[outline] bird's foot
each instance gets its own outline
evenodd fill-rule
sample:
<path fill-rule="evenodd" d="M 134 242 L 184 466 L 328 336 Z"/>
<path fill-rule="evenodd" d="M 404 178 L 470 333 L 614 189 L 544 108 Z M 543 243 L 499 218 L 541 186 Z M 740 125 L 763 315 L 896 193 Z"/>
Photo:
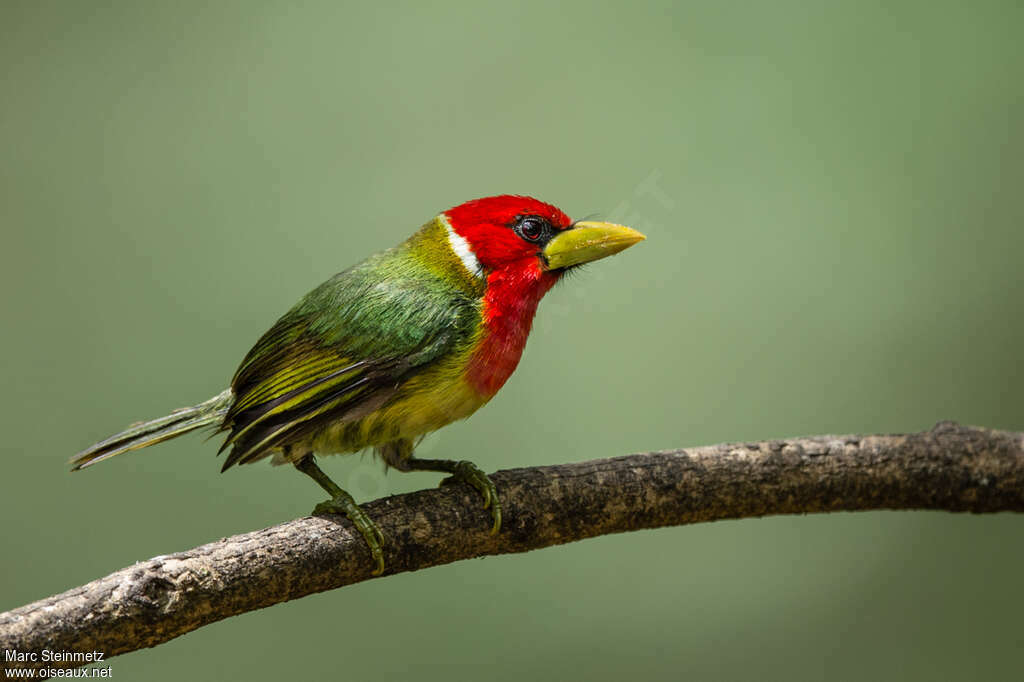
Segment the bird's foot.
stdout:
<path fill-rule="evenodd" d="M 343 514 L 349 518 L 362 535 L 368 546 L 372 557 L 376 565 L 373 575 L 380 575 L 384 569 L 383 546 L 385 539 L 382 531 L 347 493 L 344 493 L 317 505 L 313 511 L 313 515 L 336 514 Z"/>
<path fill-rule="evenodd" d="M 451 470 L 452 476 L 443 480 L 441 485 L 458 480 L 464 481 L 476 489 L 484 498 L 484 509 L 490 508 L 493 520 L 491 534 L 499 533 L 502 518 L 500 501 L 495 484 L 482 470 L 473 463 L 464 460 L 455 462 Z"/>

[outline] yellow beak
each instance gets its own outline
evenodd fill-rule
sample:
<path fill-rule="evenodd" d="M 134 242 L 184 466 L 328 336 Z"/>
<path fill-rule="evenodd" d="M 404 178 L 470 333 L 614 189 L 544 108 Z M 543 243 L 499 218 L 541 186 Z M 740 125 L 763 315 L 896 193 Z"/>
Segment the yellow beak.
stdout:
<path fill-rule="evenodd" d="M 576 223 L 570 228 L 560 232 L 549 241 L 543 251 L 547 269 L 551 270 L 563 268 L 600 259 L 612 255 L 646 239 L 644 235 L 628 227 L 610 223 L 585 221 Z"/>

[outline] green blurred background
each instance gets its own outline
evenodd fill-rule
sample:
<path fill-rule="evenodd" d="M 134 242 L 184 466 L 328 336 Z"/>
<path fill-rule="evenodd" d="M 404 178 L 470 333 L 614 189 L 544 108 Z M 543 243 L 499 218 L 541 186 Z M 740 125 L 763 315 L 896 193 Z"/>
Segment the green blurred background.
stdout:
<path fill-rule="evenodd" d="M 579 218 L 595 212 L 646 231 L 649 241 L 574 278 L 545 299 L 520 369 L 489 407 L 424 444 L 432 455 L 474 459 L 487 470 L 589 459 L 650 449 L 807 434 L 921 430 L 943 419 L 1009 429 L 1024 429 L 1022 277 L 1024 157 L 1023 12 L 1019 2 L 531 3 L 455 4 L 4 2 L 0 6 L 0 176 L 3 462 L 0 611 L 58 592 L 137 561 L 306 514 L 322 494 L 300 475 L 261 464 L 219 475 L 214 445 L 194 436 L 72 476 L 64 463 L 73 452 L 133 421 L 204 399 L 222 389 L 250 344 L 306 290 L 365 255 L 398 242 L 438 211 L 470 198 L 505 192 L 536 194 Z M 1024 649 L 1024 524 L 1018 515 L 974 517 L 941 513 L 864 513 L 727 522 L 614 536 L 523 555 L 474 561 L 377 580 L 224 621 L 158 647 L 112 660 L 117 679 L 415 679 L 1002 680 L 1019 676 Z M 327 471 L 363 500 L 437 484 L 437 475 L 387 474 L 369 456 L 326 461 Z"/>

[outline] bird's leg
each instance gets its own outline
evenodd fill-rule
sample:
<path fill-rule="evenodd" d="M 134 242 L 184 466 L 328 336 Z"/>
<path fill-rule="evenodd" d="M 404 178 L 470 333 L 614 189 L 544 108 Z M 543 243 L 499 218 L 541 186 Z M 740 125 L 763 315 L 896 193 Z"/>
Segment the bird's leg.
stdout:
<path fill-rule="evenodd" d="M 470 461 L 462 460 L 418 459 L 412 456 L 413 444 L 408 438 L 388 443 L 377 449 L 388 465 L 405 472 L 412 471 L 430 471 L 450 473 L 452 478 L 464 481 L 477 490 L 484 498 L 483 508 L 491 508 L 493 522 L 491 533 L 497 535 L 501 525 L 501 505 L 495 484 L 480 468 Z M 442 484 L 450 480 L 445 478 Z"/>
<path fill-rule="evenodd" d="M 314 479 L 332 498 L 317 505 L 313 511 L 313 515 L 326 514 L 344 514 L 350 519 L 365 539 L 376 565 L 373 575 L 382 574 L 384 567 L 383 550 L 384 536 L 381 530 L 358 505 L 351 495 L 335 484 L 317 465 L 313 453 L 308 453 L 293 464 L 298 470 Z"/>
<path fill-rule="evenodd" d="M 427 471 L 446 472 L 452 474 L 453 478 L 464 481 L 476 489 L 484 498 L 483 508 L 490 508 L 493 520 L 491 534 L 499 533 L 502 518 L 500 501 L 495 484 L 479 467 L 472 462 L 465 460 L 454 460 L 422 459 L 411 457 L 406 461 L 409 471 Z"/>

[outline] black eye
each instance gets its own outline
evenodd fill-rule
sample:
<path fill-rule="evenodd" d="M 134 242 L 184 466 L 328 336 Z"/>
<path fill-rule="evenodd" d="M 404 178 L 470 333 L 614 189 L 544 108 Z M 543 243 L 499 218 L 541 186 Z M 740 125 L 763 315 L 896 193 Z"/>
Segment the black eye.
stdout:
<path fill-rule="evenodd" d="M 523 239 L 532 243 L 540 242 L 548 232 L 547 225 L 543 219 L 535 216 L 527 216 L 518 220 L 514 227 L 515 232 Z"/>

